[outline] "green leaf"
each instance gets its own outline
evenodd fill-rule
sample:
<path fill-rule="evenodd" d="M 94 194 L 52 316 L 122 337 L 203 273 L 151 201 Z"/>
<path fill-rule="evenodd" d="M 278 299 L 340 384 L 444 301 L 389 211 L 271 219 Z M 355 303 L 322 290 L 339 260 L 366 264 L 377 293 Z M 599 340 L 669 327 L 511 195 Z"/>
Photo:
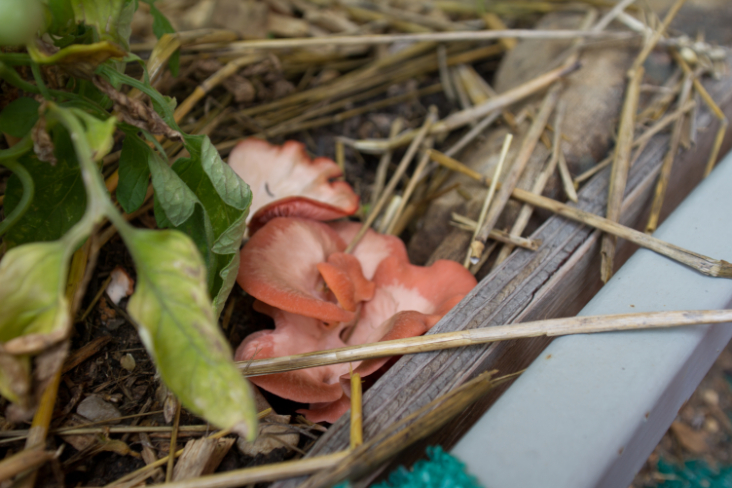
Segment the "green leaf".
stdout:
<path fill-rule="evenodd" d="M 114 116 L 109 117 L 105 120 L 101 120 L 93 116 L 78 108 L 70 108 L 69 111 L 81 120 L 85 130 L 84 135 L 89 146 L 92 152 L 92 156 L 95 161 L 101 161 L 102 158 L 109 153 L 114 143 L 113 135 L 116 128 L 117 121 Z"/>
<path fill-rule="evenodd" d="M 182 224 L 191 217 L 198 199 L 188 186 L 181 180 L 180 176 L 161 160 L 157 154 L 151 151 L 148 162 L 152 177 L 152 181 L 155 192 L 156 202 L 159 202 L 167 218 L 173 226 L 178 226 Z"/>
<path fill-rule="evenodd" d="M 116 191 L 117 200 L 128 214 L 138 209 L 144 201 L 147 190 L 150 173 L 148 162 L 152 149 L 134 133 L 127 133 L 122 146 L 119 163 L 119 182 Z"/>
<path fill-rule="evenodd" d="M 59 241 L 41 243 L 34 243 L 16 247 L 7 252 L 0 263 L 0 302 L 4 311 L 0 315 L 0 342 L 4 351 L 13 354 L 26 354 L 39 352 L 47 346 L 59 341 L 67 335 L 69 323 L 69 306 L 64 294 L 69 255 L 66 243 Z"/>
<path fill-rule="evenodd" d="M 71 0 L 76 22 L 83 22 L 88 26 L 95 27 L 99 40 L 108 40 L 120 44 L 125 50 L 129 50 L 129 39 L 131 32 L 131 23 L 135 8 L 135 2 L 131 0 Z"/>
<path fill-rule="evenodd" d="M 220 266 L 216 273 L 216 277 L 212 288 L 218 290 L 213 299 L 213 305 L 217 316 L 220 316 L 227 299 L 233 288 L 236 281 L 240 262 L 240 253 L 236 252 L 229 255 L 219 255 L 217 261 Z"/>
<path fill-rule="evenodd" d="M 159 39 L 163 35 L 169 33 L 175 33 L 175 30 L 170 22 L 160 10 L 156 7 L 155 7 L 153 2 L 149 1 L 147 2 L 150 7 L 150 12 L 153 17 L 153 25 L 152 27 L 154 35 Z"/>
<path fill-rule="evenodd" d="M 176 171 L 201 200 L 211 220 L 215 237 L 213 251 L 219 254 L 230 254 L 238 252 L 246 226 L 246 219 L 251 201 L 251 192 L 249 187 L 221 158 L 207 136 L 185 136 L 185 144 L 191 158 L 178 160 L 173 167 Z"/>
<path fill-rule="evenodd" d="M 59 36 L 60 35 L 69 35 L 73 32 L 75 32 L 75 18 L 73 9 L 70 0 L 48 0 L 47 5 L 50 12 L 51 24 L 49 27 L 49 33 Z"/>
<path fill-rule="evenodd" d="M 162 14 L 158 8 L 154 6 L 154 1 L 146 1 L 150 7 L 150 12 L 153 17 L 153 25 L 152 27 L 154 35 L 159 39 L 165 34 L 171 34 L 176 32 L 169 20 Z M 178 76 L 180 61 L 180 51 L 178 48 L 171 56 L 168 63 L 171 73 L 174 77 Z"/>
<path fill-rule="evenodd" d="M 67 132 L 58 127 L 54 132 L 55 155 L 58 160 L 56 166 L 51 166 L 47 163 L 39 161 L 34 155 L 25 155 L 18 160 L 30 173 L 35 184 L 35 196 L 28 210 L 8 232 L 5 237 L 5 241 L 10 248 L 26 243 L 40 241 L 51 241 L 61 238 L 84 214 L 87 200 L 81 173 L 71 141 Z M 12 211 L 22 199 L 23 187 L 19 179 L 14 175 L 9 178 L 4 205 L 6 213 Z"/>
<path fill-rule="evenodd" d="M 162 379 L 188 409 L 221 428 L 229 428 L 250 439 L 256 434 L 256 413 L 249 386 L 232 362 L 230 348 L 218 328 L 206 287 L 206 270 L 193 242 L 182 233 L 174 231 L 129 230 L 125 238 L 136 264 L 137 274 L 137 287 L 128 305 L 128 311 L 138 324 L 141 339 L 156 363 Z"/>
<path fill-rule="evenodd" d="M 39 116 L 38 112 L 39 104 L 36 100 L 26 97 L 22 97 L 7 105 L 0 113 L 0 131 L 17 138 L 21 138 L 27 134 L 36 122 Z"/>
<path fill-rule="evenodd" d="M 174 227 L 190 236 L 195 242 L 205 261 L 208 273 L 209 291 L 214 298 L 215 312 L 220 313 L 234 283 L 238 269 L 238 252 L 246 226 L 246 218 L 251 199 L 249 187 L 223 162 L 207 136 L 185 136 L 185 143 L 191 157 L 179 159 L 170 169 L 159 159 L 151 160 L 150 165 L 155 192 L 155 212 L 158 225 L 162 227 Z"/>
<path fill-rule="evenodd" d="M 214 234 L 210 220 L 206 213 L 202 204 L 196 195 L 180 177 L 176 172 L 165 164 L 156 153 L 150 150 L 148 162 L 151 174 L 153 187 L 155 191 L 154 208 L 156 220 L 160 228 L 175 228 L 183 232 L 193 239 L 209 271 L 216 268 L 216 259 L 212 251 L 214 240 Z M 209 289 L 213 290 L 215 274 L 208 272 Z"/>

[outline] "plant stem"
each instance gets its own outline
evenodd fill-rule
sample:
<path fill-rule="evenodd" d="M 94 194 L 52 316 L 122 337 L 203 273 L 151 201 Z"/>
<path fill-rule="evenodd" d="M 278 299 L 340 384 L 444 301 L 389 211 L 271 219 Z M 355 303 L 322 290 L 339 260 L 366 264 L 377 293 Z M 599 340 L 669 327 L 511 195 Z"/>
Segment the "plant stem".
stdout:
<path fill-rule="evenodd" d="M 16 175 L 21 181 L 23 188 L 23 194 L 19 203 L 6 217 L 0 224 L 0 238 L 23 216 L 28 209 L 33 199 L 35 189 L 33 180 L 30 174 L 24 166 L 14 159 L 3 159 L 0 155 L 0 163 L 6 167 Z"/>
<path fill-rule="evenodd" d="M 31 64 L 31 70 L 35 80 L 38 88 L 40 92 L 46 100 L 51 100 L 52 96 L 44 81 L 40 69 L 40 67 L 37 63 L 33 62 Z"/>

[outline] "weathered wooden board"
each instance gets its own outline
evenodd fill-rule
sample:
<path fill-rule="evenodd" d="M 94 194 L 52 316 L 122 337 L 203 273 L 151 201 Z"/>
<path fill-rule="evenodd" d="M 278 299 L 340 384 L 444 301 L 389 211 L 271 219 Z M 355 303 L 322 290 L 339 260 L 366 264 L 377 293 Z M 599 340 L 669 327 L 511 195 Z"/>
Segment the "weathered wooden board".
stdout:
<path fill-rule="evenodd" d="M 475 289 L 431 330 L 436 333 L 571 315 L 580 310 L 601 286 L 599 279 L 599 233 L 555 215 L 548 220 L 531 236 L 544 242 L 537 252 L 517 250 L 494 272 L 481 281 Z M 408 415 L 435 398 L 453 389 L 483 371 L 496 368 L 502 373 L 516 372 L 531 363 L 548 344 L 549 339 L 537 338 L 428 353 L 401 358 L 364 396 L 364 435 L 365 440 L 388 425 Z M 700 180 L 718 123 L 705 107 L 696 115 L 700 130 L 697 147 L 680 153 L 675 163 L 664 208 L 664 217 L 683 199 Z M 667 134 L 655 137 L 629 174 L 623 210 L 623 224 L 642 226 L 668 140 Z M 472 407 L 428 441 L 450 447 L 497 398 L 507 385 Z M 604 215 L 609 172 L 604 170 L 580 191 L 580 209 Z M 312 456 L 347 449 L 349 442 L 349 420 L 347 414 L 330 428 L 307 455 Z M 720 80 L 706 83 L 708 91 L 732 119 L 732 74 Z M 619 247 L 618 266 L 635 250 L 624 244 Z M 300 480 L 290 480 L 274 485 L 278 487 L 295 487 Z M 410 463 L 408 455 L 397 458 L 395 462 Z M 421 453 L 421 449 L 410 449 L 413 458 Z M 729 149 L 730 133 L 722 153 Z M 367 478 L 373 479 L 378 469 Z"/>

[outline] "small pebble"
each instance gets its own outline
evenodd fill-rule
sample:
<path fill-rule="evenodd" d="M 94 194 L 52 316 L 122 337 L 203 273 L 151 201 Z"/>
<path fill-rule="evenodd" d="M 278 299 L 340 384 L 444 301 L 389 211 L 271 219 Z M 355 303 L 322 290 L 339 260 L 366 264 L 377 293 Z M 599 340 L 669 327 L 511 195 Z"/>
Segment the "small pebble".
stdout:
<path fill-rule="evenodd" d="M 712 406 L 718 406 L 719 402 L 719 396 L 717 392 L 711 389 L 705 389 L 702 393 L 702 397 L 705 403 Z"/>
<path fill-rule="evenodd" d="M 112 404 L 107 402 L 97 395 L 91 395 L 81 401 L 76 410 L 78 414 L 94 422 L 105 421 L 121 417 L 121 414 L 118 408 Z M 110 423 L 118 423 L 121 421 L 117 420 Z"/>
<path fill-rule="evenodd" d="M 707 432 L 711 433 L 715 433 L 719 431 L 719 424 L 715 419 L 710 417 L 706 419 L 703 425 L 703 429 Z"/>
<path fill-rule="evenodd" d="M 120 359 L 120 363 L 123 368 L 128 371 L 132 371 L 134 370 L 136 366 L 136 362 L 133 356 L 129 353 L 127 353 Z"/>

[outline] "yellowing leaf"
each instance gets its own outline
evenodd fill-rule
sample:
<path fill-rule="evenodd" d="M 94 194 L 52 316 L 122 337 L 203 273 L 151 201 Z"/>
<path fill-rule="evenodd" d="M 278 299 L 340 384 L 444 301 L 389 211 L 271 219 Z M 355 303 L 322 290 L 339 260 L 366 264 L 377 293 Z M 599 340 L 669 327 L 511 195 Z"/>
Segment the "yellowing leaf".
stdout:
<path fill-rule="evenodd" d="M 24 410 L 33 402 L 30 355 L 40 353 L 66 337 L 70 326 L 69 307 L 64 292 L 68 258 L 67 246 L 60 241 L 28 244 L 11 249 L 0 262 L 0 302 L 2 309 L 0 316 L 0 393 Z"/>
<path fill-rule="evenodd" d="M 128 311 L 138 324 L 140 337 L 154 360 L 165 383 L 188 409 L 221 428 L 234 430 L 241 435 L 250 438 L 256 435 L 256 414 L 249 386 L 232 362 L 232 353 L 217 324 L 207 289 L 206 269 L 194 243 L 184 234 L 175 230 L 156 231 L 128 229 L 124 231 L 125 240 L 135 261 L 137 272 L 137 287 L 128 305 Z"/>
<path fill-rule="evenodd" d="M 66 337 L 70 323 L 69 314 L 69 306 L 64 294 L 69 255 L 66 244 L 60 241 L 25 244 L 9 250 L 0 263 L 0 302 L 2 306 L 0 317 L 0 344 L 4 352 L 12 354 L 30 354 L 39 352 Z"/>
<path fill-rule="evenodd" d="M 122 49 L 119 45 L 109 41 L 104 41 L 91 44 L 74 44 L 64 48 L 51 55 L 42 54 L 38 49 L 30 47 L 29 52 L 33 60 L 39 64 L 51 64 L 60 66 L 73 75 L 85 78 L 89 78 L 93 75 L 96 68 L 106 61 L 112 58 L 121 59 L 126 56 L 126 51 Z"/>

